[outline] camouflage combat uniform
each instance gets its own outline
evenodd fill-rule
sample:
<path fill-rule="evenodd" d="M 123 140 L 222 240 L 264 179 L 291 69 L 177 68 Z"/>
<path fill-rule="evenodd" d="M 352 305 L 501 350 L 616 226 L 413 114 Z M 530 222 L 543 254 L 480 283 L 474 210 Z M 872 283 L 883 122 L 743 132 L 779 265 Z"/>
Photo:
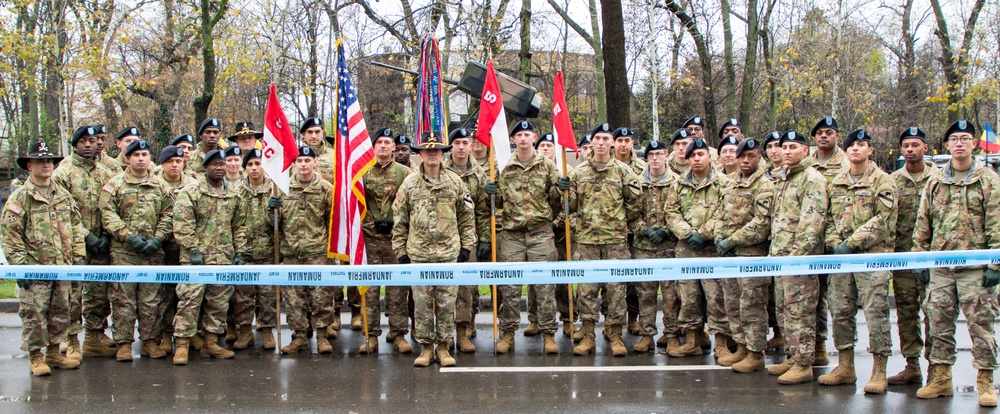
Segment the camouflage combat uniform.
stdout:
<path fill-rule="evenodd" d="M 3 245 L 9 263 L 13 265 L 67 265 L 85 260 L 86 251 L 79 213 L 71 195 L 66 189 L 52 182 L 49 187 L 51 194 L 40 188 L 29 179 L 12 193 L 4 206 L 2 217 Z M 70 326 L 70 294 L 71 284 L 67 282 L 30 280 L 28 290 L 18 286 L 16 290 L 19 303 L 18 314 L 22 321 L 22 350 L 29 352 L 66 342 Z"/>
<path fill-rule="evenodd" d="M 1000 220 L 996 214 L 1000 209 L 1000 179 L 975 159 L 966 177 L 959 177 L 950 163 L 929 178 L 919 205 L 915 230 L 913 236 L 913 252 L 1000 248 Z M 997 316 L 997 287 L 982 287 L 984 267 L 959 266 L 932 269 L 923 308 L 930 327 L 928 336 L 933 342 L 930 352 L 929 363 L 953 365 L 956 359 L 955 324 L 960 309 L 965 316 L 972 341 L 973 368 L 985 370 L 997 370 L 997 345 L 994 334 L 994 321 Z M 997 264 L 990 264 L 989 268 L 996 269 Z"/>
<path fill-rule="evenodd" d="M 246 177 L 239 185 L 246 210 L 246 229 L 248 264 L 274 264 L 274 217 L 273 210 L 269 210 L 267 204 L 273 186 L 270 179 L 265 176 L 262 185 L 254 188 Z M 240 285 L 235 287 L 233 298 L 233 322 L 239 326 L 250 326 L 256 317 L 256 329 L 260 330 L 276 327 L 277 321 L 275 287 L 270 285 Z"/>
<path fill-rule="evenodd" d="M 668 194 L 677 177 L 671 169 L 666 169 L 662 177 L 656 178 L 651 175 L 647 166 L 639 175 L 643 192 L 641 213 L 639 217 L 639 223 L 636 227 L 640 232 L 634 239 L 634 259 L 663 258 L 674 258 L 678 240 L 669 230 L 669 224 L 664 209 Z M 652 281 L 636 283 L 639 304 L 638 321 L 643 336 L 653 336 L 657 333 L 655 316 L 657 312 L 656 306 L 658 290 L 662 292 L 662 320 L 664 325 L 663 332 L 667 337 L 678 337 L 682 335 L 678 320 L 681 304 L 677 288 L 677 281 L 665 280 L 661 282 Z M 641 232 L 648 227 L 659 227 L 668 232 L 668 239 L 658 244 L 652 244 Z"/>
<path fill-rule="evenodd" d="M 450 156 L 442 160 L 442 169 L 447 169 L 457 174 L 465 184 L 475 205 L 474 212 L 476 221 L 475 226 L 478 241 L 490 241 L 491 237 L 490 212 L 490 200 L 483 187 L 488 179 L 487 172 L 474 159 L 470 157 L 464 171 L 460 171 Z M 471 330 L 475 328 L 474 324 L 475 314 L 474 309 L 478 308 L 474 302 L 478 297 L 478 286 L 472 285 L 460 285 L 458 289 L 455 308 L 455 320 L 457 328 Z M 469 261 L 478 261 L 474 248 Z M 518 291 L 518 299 L 520 299 L 520 291 Z M 497 216 L 501 215 L 498 208 Z M 500 252 L 498 244 L 496 251 Z"/>
<path fill-rule="evenodd" d="M 190 264 L 190 252 L 196 248 L 203 254 L 205 265 L 231 265 L 236 253 L 246 251 L 246 214 L 238 189 L 224 185 L 219 188 L 211 187 L 204 176 L 197 181 L 183 188 L 177 196 L 174 205 L 173 234 L 181 249 L 180 259 L 182 264 Z M 178 300 L 177 311 L 174 320 L 174 337 L 193 338 L 201 325 L 207 333 L 223 335 L 229 300 L 233 292 L 233 286 L 224 284 L 177 284 L 176 289 Z"/>
<path fill-rule="evenodd" d="M 160 327 L 161 333 L 165 333 L 172 336 L 173 330 L 173 320 L 176 314 L 177 306 L 176 284 L 163 284 L 162 301 L 160 308 L 161 313 L 160 320 Z M 160 178 L 167 188 L 167 193 L 174 202 L 182 188 L 187 185 L 199 181 L 184 170 L 178 181 L 168 181 L 163 177 L 161 168 Z M 175 238 L 172 236 L 163 241 L 162 249 L 164 253 L 164 265 L 180 265 L 180 247 Z"/>
<path fill-rule="evenodd" d="M 364 175 L 365 197 L 368 212 L 362 221 L 368 264 L 397 264 L 397 256 L 393 253 L 391 233 L 393 219 L 392 204 L 400 185 L 410 173 L 410 169 L 392 160 L 383 165 L 377 163 Z M 405 335 L 409 332 L 408 300 L 410 288 L 406 286 L 385 286 L 385 311 L 390 331 L 386 339 L 390 343 L 396 336 Z M 379 306 L 379 286 L 374 286 L 367 292 L 366 301 L 370 336 L 381 336 L 381 330 Z M 376 221 L 383 223 L 376 227 Z"/>
<path fill-rule="evenodd" d="M 637 320 L 641 307 L 638 287 L 638 283 L 632 282 L 626 282 L 626 303 L 629 320 Z M 632 171 L 636 176 L 641 176 L 646 168 L 647 164 L 644 160 L 636 156 L 634 151 L 629 153 L 629 158 L 627 162 L 623 161 Z M 632 257 L 636 259 L 635 244 L 635 234 L 629 230 L 628 243 Z"/>
<path fill-rule="evenodd" d="M 823 254 L 824 250 L 824 230 L 828 204 L 826 181 L 821 174 L 812 167 L 813 161 L 810 156 L 795 166 L 783 166 L 776 176 L 775 189 L 775 200 L 772 205 L 770 256 L 798 256 Z M 814 360 L 817 337 L 817 309 L 820 293 L 819 278 L 815 275 L 781 276 L 776 279 L 778 295 L 782 300 L 782 328 L 787 352 L 797 365 L 810 367 Z"/>
<path fill-rule="evenodd" d="M 824 162 L 815 157 L 815 150 L 812 155 L 813 159 L 812 166 L 823 175 L 828 185 L 837 175 L 844 171 L 849 170 L 850 164 L 845 152 L 839 147 L 835 147 L 834 155 Z M 820 295 L 817 307 L 817 313 L 816 317 L 817 325 L 817 344 L 825 344 L 829 335 L 828 326 L 828 317 L 829 307 L 827 301 L 827 295 L 829 275 L 818 275 L 820 286 Z"/>
<path fill-rule="evenodd" d="M 104 167 L 113 174 L 114 174 L 124 169 L 125 166 L 120 163 L 116 158 L 112 157 L 106 153 L 102 152 L 97 154 L 95 159 L 96 163 Z"/>
<path fill-rule="evenodd" d="M 457 174 L 443 168 L 436 180 L 425 176 L 422 164 L 419 170 L 408 176 L 400 186 L 393 204 L 393 214 L 392 247 L 396 257 L 407 256 L 414 263 L 444 263 L 456 261 L 461 248 L 473 253 L 476 242 L 474 203 L 465 185 Z M 414 314 L 414 339 L 425 346 L 433 344 L 452 343 L 455 324 L 455 304 L 458 286 L 413 286 Z"/>
<path fill-rule="evenodd" d="M 894 250 L 893 236 L 895 235 L 897 190 L 893 180 L 873 162 L 869 161 L 867 169 L 860 178 L 854 179 L 849 169 L 836 176 L 827 189 L 830 199 L 826 225 L 825 241 L 827 249 L 831 251 L 843 242 L 856 253 L 888 253 Z M 868 325 L 870 353 L 887 356 L 891 354 L 888 290 L 890 271 L 869 272 L 845 273 L 830 274 L 827 298 L 833 322 L 833 335 L 836 348 L 840 351 L 854 348 L 857 338 L 856 316 L 859 299 Z"/>
<path fill-rule="evenodd" d="M 163 265 L 163 252 L 159 249 L 151 254 L 136 251 L 125 242 L 130 234 L 148 239 L 155 237 L 165 241 L 172 233 L 173 200 L 169 194 L 169 187 L 160 179 L 148 171 L 146 177 L 136 177 L 128 168 L 109 181 L 102 189 L 99 205 L 105 230 L 112 235 L 111 252 L 111 264 L 116 265 Z M 161 285 L 152 283 L 127 283 L 117 282 L 109 284 L 108 293 L 112 305 L 113 337 L 118 344 L 129 344 L 134 342 L 134 327 L 138 319 L 139 339 L 143 341 L 160 340 L 159 321 L 163 296 Z"/>

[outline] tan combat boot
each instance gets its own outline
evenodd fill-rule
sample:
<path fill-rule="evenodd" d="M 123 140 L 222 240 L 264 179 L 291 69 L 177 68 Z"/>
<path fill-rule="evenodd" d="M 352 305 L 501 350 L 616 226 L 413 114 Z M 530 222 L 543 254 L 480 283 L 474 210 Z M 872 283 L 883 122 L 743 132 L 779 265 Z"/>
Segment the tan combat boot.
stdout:
<path fill-rule="evenodd" d="M 363 321 L 362 316 L 360 312 L 360 309 L 356 309 L 352 308 L 351 311 L 351 329 L 356 331 L 363 329 Z"/>
<path fill-rule="evenodd" d="M 781 330 L 777 327 L 773 328 L 774 333 L 771 339 L 767 341 L 765 348 L 769 350 L 773 350 L 782 351 L 784 348 L 784 339 Z"/>
<path fill-rule="evenodd" d="M 225 328 L 225 341 L 228 343 L 235 342 L 238 337 L 237 333 L 240 327 L 239 325 L 233 324 L 227 324 Z"/>
<path fill-rule="evenodd" d="M 697 337 L 698 344 L 701 348 L 704 352 L 705 351 L 712 349 L 712 343 L 709 337 L 707 330 L 702 330 L 697 331 L 698 336 Z"/>
<path fill-rule="evenodd" d="M 886 368 L 888 356 L 875 354 L 871 378 L 864 388 L 864 392 L 870 394 L 883 394 L 887 391 L 888 384 L 886 376 Z"/>
<path fill-rule="evenodd" d="M 142 341 L 140 351 L 140 356 L 147 356 L 152 359 L 158 359 L 163 358 L 168 354 L 161 349 L 160 348 L 158 343 L 154 340 L 150 340 L 148 341 Z"/>
<path fill-rule="evenodd" d="M 176 347 L 172 361 L 173 365 L 188 365 L 188 355 L 190 343 L 190 338 L 177 337 L 175 340 Z"/>
<path fill-rule="evenodd" d="M 500 340 L 496 346 L 496 352 L 499 354 L 505 354 L 513 350 L 515 341 L 514 338 L 514 331 L 503 331 Z"/>
<path fill-rule="evenodd" d="M 284 354 L 288 354 L 298 352 L 304 350 L 309 351 L 309 343 L 307 337 L 306 331 L 295 331 L 292 335 L 292 341 L 287 345 L 281 348 L 280 352 Z"/>
<path fill-rule="evenodd" d="M 204 344 L 200 352 L 202 357 L 209 357 L 223 359 L 229 359 L 235 356 L 234 352 L 221 347 L 218 343 L 218 336 L 213 333 L 206 333 L 205 335 Z"/>
<path fill-rule="evenodd" d="M 456 360 L 449 354 L 449 349 L 452 345 L 448 342 L 442 342 L 437 345 L 436 356 L 438 361 L 442 367 L 451 367 L 456 366 Z"/>
<path fill-rule="evenodd" d="M 66 358 L 59 350 L 59 345 L 52 345 L 47 347 L 44 359 L 45 364 L 52 368 L 63 369 L 77 369 L 81 364 L 81 362 L 76 360 Z"/>
<path fill-rule="evenodd" d="M 82 346 L 82 350 L 85 355 L 89 357 L 93 357 L 97 356 L 102 357 L 110 357 L 116 355 L 116 349 L 105 345 L 100 341 L 100 337 L 104 333 L 96 330 L 88 330 L 85 334 L 85 338 Z"/>
<path fill-rule="evenodd" d="M 739 344 L 736 353 L 731 353 L 727 356 L 717 359 L 718 364 L 722 366 L 732 366 L 746 358 L 748 354 L 748 348 L 743 344 Z"/>
<path fill-rule="evenodd" d="M 30 360 L 29 368 L 32 376 L 47 376 L 51 374 L 51 368 L 46 364 L 44 360 L 44 356 L 40 350 L 35 350 L 30 352 L 29 356 Z"/>
<path fill-rule="evenodd" d="M 840 385 L 855 384 L 857 380 L 854 363 L 854 348 L 851 348 L 839 351 L 839 362 L 836 368 L 829 373 L 819 376 L 818 381 L 821 385 Z"/>
<path fill-rule="evenodd" d="M 559 354 L 559 348 L 557 344 L 554 339 L 554 334 L 550 333 L 543 333 L 543 350 L 545 354 Z"/>
<path fill-rule="evenodd" d="M 337 339 L 339 336 L 339 328 L 334 328 L 333 324 L 327 326 L 326 330 L 327 338 L 330 339 Z"/>
<path fill-rule="evenodd" d="M 571 337 L 574 332 L 576 330 L 574 325 L 568 321 L 564 321 L 563 323 L 562 330 L 563 334 L 567 337 Z"/>
<path fill-rule="evenodd" d="M 118 344 L 116 355 L 116 360 L 120 362 L 131 362 L 133 359 L 133 355 L 131 350 L 132 342 L 124 342 Z"/>
<path fill-rule="evenodd" d="M 824 366 L 830 364 L 829 354 L 827 353 L 825 341 L 821 342 L 822 341 L 817 340 L 814 355 L 814 361 L 811 366 Z"/>
<path fill-rule="evenodd" d="M 952 396 L 954 392 L 954 388 L 952 382 L 951 366 L 944 364 L 932 364 L 929 368 L 929 376 L 927 385 L 917 390 L 916 397 L 923 399 L 937 398 L 943 396 Z"/>
<path fill-rule="evenodd" d="M 369 335 L 366 341 L 363 342 L 359 347 L 359 353 L 364 354 L 377 354 L 379 345 L 377 337 L 373 335 Z"/>
<path fill-rule="evenodd" d="M 806 365 L 794 364 L 791 369 L 790 369 L 779 377 L 777 381 L 779 385 L 791 385 L 809 382 L 813 381 L 813 373 L 812 366 Z"/>
<path fill-rule="evenodd" d="M 756 352 L 748 351 L 746 357 L 742 360 L 732 365 L 732 369 L 736 372 L 743 373 L 749 373 L 763 370 L 765 366 L 764 359 L 764 352 Z"/>
<path fill-rule="evenodd" d="M 907 363 L 902 371 L 895 375 L 888 377 L 887 381 L 889 385 L 904 385 L 912 383 L 921 384 L 923 379 L 919 359 L 918 357 L 905 358 Z"/>
<path fill-rule="evenodd" d="M 526 336 L 535 336 L 539 334 L 539 327 L 536 322 L 531 322 L 523 331 L 523 335 Z"/>
<path fill-rule="evenodd" d="M 335 317 L 331 323 L 328 327 L 328 329 L 331 329 L 338 332 L 341 326 L 341 315 L 342 317 L 340 310 L 338 309 L 335 313 Z"/>
<path fill-rule="evenodd" d="M 276 346 L 274 334 L 272 328 L 263 328 L 259 330 L 261 337 L 262 345 L 262 349 L 267 350 L 273 350 Z"/>
<path fill-rule="evenodd" d="M 434 359 L 433 344 L 426 343 L 422 345 L 422 350 L 420 354 L 414 361 L 414 366 L 419 367 L 425 367 L 429 366 Z"/>
<path fill-rule="evenodd" d="M 666 347 L 666 351 L 668 354 L 672 351 L 675 351 L 681 347 L 678 336 L 667 337 Z"/>
<path fill-rule="evenodd" d="M 636 343 L 633 347 L 633 352 L 643 353 L 655 351 L 655 345 L 652 336 L 647 335 L 643 335 L 639 342 Z"/>
<path fill-rule="evenodd" d="M 413 349 L 411 344 L 406 340 L 405 335 L 398 335 L 393 338 L 393 344 L 396 350 L 401 354 L 411 354 Z"/>
<path fill-rule="evenodd" d="M 315 334 L 318 354 L 329 354 L 333 353 L 333 348 L 328 339 L 325 328 L 319 328 L 321 329 L 316 329 Z M 375 348 L 377 349 L 377 338 L 376 340 Z"/>
<path fill-rule="evenodd" d="M 200 334 L 197 334 L 190 338 L 190 347 L 197 351 L 199 351 L 203 348 L 205 341 L 204 337 Z"/>
<path fill-rule="evenodd" d="M 732 353 L 728 347 L 728 336 L 720 333 L 715 333 L 715 340 L 713 352 L 713 355 L 719 364 L 722 365 L 719 360 L 729 357 L 732 357 Z M 723 365 L 724 366 L 730 366 L 728 365 Z"/>
<path fill-rule="evenodd" d="M 458 326 L 456 334 L 457 346 L 460 351 L 466 353 L 472 353 L 476 351 L 476 347 L 469 338 L 470 331 L 476 329 L 470 324 L 463 323 Z"/>
<path fill-rule="evenodd" d="M 979 394 L 979 405 L 982 407 L 997 407 L 997 395 L 994 386 L 993 371 L 980 369 L 977 376 L 977 390 Z"/>
<path fill-rule="evenodd" d="M 106 334 L 104 329 L 94 331 L 98 334 L 97 335 L 99 342 L 110 348 L 114 348 L 118 345 L 113 339 Z"/>
<path fill-rule="evenodd" d="M 698 330 L 689 330 L 686 334 L 686 342 L 672 352 L 668 351 L 668 355 L 674 357 L 681 357 L 702 355 L 703 351 L 699 344 L 699 340 L 698 339 L 700 331 Z"/>
<path fill-rule="evenodd" d="M 254 342 L 255 342 L 253 330 L 251 326 L 248 324 L 240 326 L 236 341 L 233 344 L 233 348 L 239 350 L 243 350 L 253 346 Z"/>
<path fill-rule="evenodd" d="M 68 345 L 66 351 L 66 357 L 73 360 L 82 361 L 83 357 L 81 350 L 81 344 L 79 340 L 78 335 L 70 335 L 68 339 Z"/>
<path fill-rule="evenodd" d="M 170 353 L 173 349 L 172 334 L 169 332 L 161 332 L 161 337 L 160 339 L 159 348 L 166 353 Z"/>
<path fill-rule="evenodd" d="M 657 338 L 656 342 L 656 346 L 659 347 L 666 347 L 669 342 L 669 338 L 665 333 L 658 338 Z"/>
<path fill-rule="evenodd" d="M 585 337 L 584 328 L 582 325 L 580 329 L 575 329 L 572 335 L 573 342 L 577 343 L 582 342 Z"/>
<path fill-rule="evenodd" d="M 594 331 L 594 322 L 584 321 L 581 328 L 577 333 L 581 334 L 582 338 L 578 345 L 573 348 L 573 353 L 580 356 L 589 354 L 596 348 L 596 339 Z M 575 342 L 575 335 L 574 340 Z"/>
<path fill-rule="evenodd" d="M 774 365 L 767 367 L 767 371 L 769 375 L 782 375 L 791 369 L 794 365 L 794 360 L 788 357 L 783 363 Z"/>
<path fill-rule="evenodd" d="M 624 343 L 622 335 L 623 328 L 622 325 L 610 325 L 612 326 L 605 325 L 604 330 L 605 333 L 609 338 L 611 344 L 612 354 L 615 356 L 625 356 L 629 353 Z"/>

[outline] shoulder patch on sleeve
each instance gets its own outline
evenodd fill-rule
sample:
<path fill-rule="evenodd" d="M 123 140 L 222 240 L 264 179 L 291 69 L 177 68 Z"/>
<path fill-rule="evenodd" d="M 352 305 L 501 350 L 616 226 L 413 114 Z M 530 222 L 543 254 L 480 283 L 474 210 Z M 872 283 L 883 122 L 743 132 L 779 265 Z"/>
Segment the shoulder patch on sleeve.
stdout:
<path fill-rule="evenodd" d="M 771 199 L 768 197 L 764 197 L 759 199 L 755 201 L 756 209 L 758 214 L 764 216 L 768 215 L 770 212 L 770 207 Z"/>
<path fill-rule="evenodd" d="M 640 196 L 642 193 L 642 188 L 637 178 L 629 178 L 627 185 L 628 190 L 635 196 Z"/>
<path fill-rule="evenodd" d="M 878 194 L 878 200 L 881 205 L 887 209 L 891 209 L 895 207 L 895 202 L 893 192 L 890 190 L 884 190 Z"/>
<path fill-rule="evenodd" d="M 464 203 L 469 210 L 474 210 L 474 203 L 469 193 L 464 193 L 463 198 Z"/>
<path fill-rule="evenodd" d="M 106 184 L 102 189 L 107 192 L 113 194 L 114 192 L 114 187 L 109 184 Z"/>
<path fill-rule="evenodd" d="M 17 205 L 12 202 L 7 202 L 6 205 L 6 209 L 14 213 L 15 214 L 20 215 L 23 211 L 21 207 Z"/>
<path fill-rule="evenodd" d="M 402 191 L 397 191 L 396 196 L 396 200 L 400 202 L 404 199 L 404 196 Z"/>

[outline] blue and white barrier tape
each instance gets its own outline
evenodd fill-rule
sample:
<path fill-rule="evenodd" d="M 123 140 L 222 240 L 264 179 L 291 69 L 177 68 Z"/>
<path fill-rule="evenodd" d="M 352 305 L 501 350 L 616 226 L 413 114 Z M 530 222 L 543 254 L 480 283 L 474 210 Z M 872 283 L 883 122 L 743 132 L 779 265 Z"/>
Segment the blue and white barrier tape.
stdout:
<path fill-rule="evenodd" d="M 0 267 L 2 278 L 17 279 L 101 282 L 172 283 L 303 286 L 394 286 L 550 284 L 658 281 L 844 273 L 947 267 L 984 266 L 993 263 L 1000 264 L 1000 250 L 967 250 L 961 251 L 778 257 L 651 259 L 556 262 L 470 263 L 343 266 L 331 265 L 167 266 L 62 266 L 16 265 Z"/>

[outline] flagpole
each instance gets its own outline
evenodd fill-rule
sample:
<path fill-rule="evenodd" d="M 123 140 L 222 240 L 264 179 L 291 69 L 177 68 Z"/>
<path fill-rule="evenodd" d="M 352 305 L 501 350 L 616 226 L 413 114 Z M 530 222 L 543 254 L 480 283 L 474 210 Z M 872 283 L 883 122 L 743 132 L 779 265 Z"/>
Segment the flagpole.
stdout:
<path fill-rule="evenodd" d="M 571 236 L 571 232 L 569 210 L 569 190 L 564 190 L 563 195 L 564 229 L 565 235 L 566 261 L 572 261 Z M 575 332 L 573 283 L 569 283 L 567 288 L 568 294 L 568 305 L 570 326 L 570 330 L 569 334 L 571 339 Z M 567 156 L 566 146 L 560 146 L 562 151 L 562 168 L 564 177 L 568 177 Z"/>
<path fill-rule="evenodd" d="M 498 321 L 497 284 L 492 284 L 491 289 L 493 333 L 493 345 L 494 355 L 496 355 L 496 348 L 498 340 Z M 492 262 L 497 262 L 496 227 L 495 195 L 490 194 L 491 212 L 491 256 Z M 496 177 L 495 154 L 493 145 L 489 145 L 488 152 L 490 168 L 490 182 L 496 181 Z"/>
<path fill-rule="evenodd" d="M 280 354 L 281 343 L 281 332 L 282 328 L 281 321 L 281 286 L 276 284 L 275 289 L 276 323 L 277 346 L 275 348 L 275 352 Z M 279 213 L 278 209 L 273 209 L 273 228 L 274 250 L 274 265 L 280 265 L 280 254 Z M 276 196 L 278 192 L 277 184 L 272 181 L 271 195 Z"/>

